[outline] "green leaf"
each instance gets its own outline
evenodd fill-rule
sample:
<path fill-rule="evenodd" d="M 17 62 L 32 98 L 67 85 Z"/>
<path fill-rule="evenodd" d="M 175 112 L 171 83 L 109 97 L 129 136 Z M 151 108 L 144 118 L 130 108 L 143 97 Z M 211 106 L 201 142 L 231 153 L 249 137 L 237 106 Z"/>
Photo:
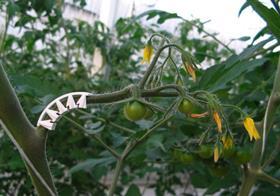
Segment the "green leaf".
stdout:
<path fill-rule="evenodd" d="M 265 27 L 261 29 L 254 37 L 251 44 L 252 44 L 259 38 L 263 36 L 268 33 L 268 29 L 269 28 Z"/>
<path fill-rule="evenodd" d="M 272 8 L 269 9 L 257 0 L 248 0 L 247 2 L 251 5 L 254 10 L 264 19 L 267 24 L 268 27 L 274 36 L 279 40 L 280 40 L 280 15 Z"/>
<path fill-rule="evenodd" d="M 254 45 L 247 48 L 242 52 L 238 55 L 233 55 L 227 59 L 224 63 L 215 65 L 207 69 L 203 74 L 199 83 L 200 88 L 207 89 L 217 90 L 226 87 L 226 83 L 230 81 L 229 79 L 234 79 L 239 76 L 238 74 L 244 73 L 250 71 L 251 71 L 256 67 L 261 65 L 266 60 L 259 60 L 249 63 L 249 58 L 253 55 L 258 51 L 263 48 L 263 46 L 272 40 L 274 39 L 270 38 L 269 38 Z M 239 67 L 243 65 L 244 63 L 244 67 L 242 67 L 239 71 Z M 228 79 L 224 77 L 224 75 L 228 76 L 230 77 Z M 248 66 L 248 64 L 251 68 L 247 70 Z M 224 82 L 221 78 L 225 78 Z M 237 66 L 237 69 L 232 67 Z M 233 73 L 235 71 L 233 70 L 237 70 L 237 72 Z M 247 67 L 246 65 L 247 61 L 248 63 Z M 253 63 L 254 66 L 252 66 L 252 63 Z M 228 75 L 232 73 L 232 75 Z M 223 83 L 218 83 L 221 82 Z"/>
<path fill-rule="evenodd" d="M 9 1 L 8 5 L 7 6 L 7 13 L 10 18 L 12 18 L 16 13 L 16 12 L 20 10 L 19 6 L 12 1 Z"/>
<path fill-rule="evenodd" d="M 162 134 L 154 134 L 156 135 L 152 135 L 148 140 L 146 144 L 148 146 L 148 150 L 150 150 L 152 148 L 159 148 L 163 151 L 166 152 L 166 150 L 163 144 L 163 142 L 164 138 Z"/>
<path fill-rule="evenodd" d="M 249 3 L 247 2 L 245 2 L 240 9 L 238 15 L 239 18 L 241 14 L 246 8 L 250 7 L 249 6 Z"/>
<path fill-rule="evenodd" d="M 175 13 L 171 13 L 159 10 L 150 10 L 145 12 L 144 12 L 136 17 L 136 19 L 143 18 L 141 17 L 147 16 L 147 18 L 145 19 L 149 20 L 157 16 L 159 16 L 158 21 L 157 19 L 157 23 L 161 24 L 165 22 L 166 20 L 171 19 L 182 19 L 182 17 L 181 17 Z"/>
<path fill-rule="evenodd" d="M 243 36 L 239 38 L 236 40 L 243 41 L 248 41 L 250 38 L 250 36 Z"/>
<path fill-rule="evenodd" d="M 243 61 L 233 66 L 229 69 L 224 71 L 222 75 L 220 77 L 214 84 L 212 88 L 210 88 L 210 90 L 215 91 L 219 90 L 227 86 L 225 85 L 230 82 L 240 76 L 241 74 L 252 71 L 253 70 L 257 67 L 262 65 L 268 60 L 264 58 L 262 59 L 257 59 L 250 61 Z"/>
<path fill-rule="evenodd" d="M 238 59 L 239 61 L 248 59 L 249 58 L 256 52 L 264 47 L 265 45 L 266 44 L 271 41 L 273 40 L 270 38 L 268 39 L 267 39 L 258 43 L 258 44 L 251 46 L 247 48 L 242 52 L 239 54 Z"/>
<path fill-rule="evenodd" d="M 125 195 L 126 196 L 141 196 L 141 194 L 140 190 L 137 185 L 134 184 L 130 185 L 130 186 Z"/>
<path fill-rule="evenodd" d="M 213 68 L 209 68 L 209 72 L 208 69 L 203 76 L 200 82 L 201 89 L 202 88 L 204 88 L 211 91 L 215 91 L 220 90 L 226 88 L 227 84 L 231 82 L 233 80 L 237 78 L 242 74 L 249 72 L 253 70 L 257 67 L 262 65 L 268 60 L 265 58 L 259 59 L 255 59 L 250 61 L 246 60 L 238 61 L 238 56 L 236 56 L 233 60 L 235 61 L 233 62 L 229 61 L 227 64 L 223 64 L 214 66 Z M 246 56 L 246 53 L 244 53 L 244 56 Z"/>

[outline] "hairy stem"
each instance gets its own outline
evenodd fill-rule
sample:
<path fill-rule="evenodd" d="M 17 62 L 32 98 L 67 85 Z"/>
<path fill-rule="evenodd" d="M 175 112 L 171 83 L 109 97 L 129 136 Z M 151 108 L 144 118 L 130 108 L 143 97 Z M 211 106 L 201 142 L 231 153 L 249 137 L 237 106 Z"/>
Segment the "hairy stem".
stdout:
<path fill-rule="evenodd" d="M 266 160 L 262 166 L 263 169 L 270 165 L 275 159 L 280 151 L 280 137 L 278 137 L 278 139 L 273 151 L 272 151 L 270 155 Z"/>
<path fill-rule="evenodd" d="M 109 192 L 109 196 L 113 196 L 116 188 L 119 176 L 120 176 L 123 165 L 124 160 L 122 159 L 121 159 L 117 161 L 117 163 L 114 173 L 113 179 Z"/>
<path fill-rule="evenodd" d="M 21 153 L 31 177 L 34 185 L 39 195 L 52 195 L 48 190 L 49 186 L 53 193 L 57 193 L 56 192 L 52 179 L 45 153 L 45 149 L 47 134 L 44 130 L 36 129 L 30 122 L 26 116 L 12 87 L 6 75 L 2 65 L 0 65 L 0 118 L 4 126 L 6 131 L 10 137 L 17 146 L 16 146 Z M 39 171 L 41 177 L 38 176 L 36 171 Z M 47 188 L 44 183 L 42 183 L 42 179 L 48 186 Z"/>
<path fill-rule="evenodd" d="M 131 147 L 133 143 L 134 142 L 129 142 L 123 152 L 120 158 L 117 162 L 116 167 L 114 171 L 114 174 L 112 183 L 109 190 L 109 196 L 113 196 L 117 185 L 118 180 L 122 170 L 123 165 L 129 151 L 129 150 Z"/>
<path fill-rule="evenodd" d="M 257 179 L 257 175 L 255 175 L 253 171 L 258 171 L 261 167 L 262 158 L 264 154 L 265 150 L 265 147 L 266 139 L 273 124 L 273 123 L 277 109 L 280 103 L 280 56 L 276 72 L 272 91 L 267 105 L 265 114 L 263 119 L 262 122 L 257 124 L 257 128 L 262 136 L 262 139 L 256 142 L 253 149 L 253 156 L 251 161 L 249 164 L 249 168 L 251 168 L 245 172 L 248 174 L 244 175 L 244 176 L 239 193 L 240 196 L 247 196 L 254 185 Z"/>
<path fill-rule="evenodd" d="M 279 56 L 279 60 L 276 73 L 275 76 L 273 87 L 267 106 L 264 118 L 263 119 L 261 126 L 259 129 L 262 135 L 262 140 L 259 141 L 255 143 L 253 157 L 251 164 L 252 167 L 256 167 L 260 166 L 265 150 L 266 139 L 273 124 L 273 123 L 277 109 L 280 103 L 280 58 Z"/>
<path fill-rule="evenodd" d="M 280 180 L 277 179 L 261 171 L 258 173 L 258 179 L 264 181 L 268 182 L 275 185 L 280 186 Z"/>
<path fill-rule="evenodd" d="M 251 189 L 255 183 L 256 181 L 256 175 L 254 175 L 249 172 L 245 172 L 245 174 L 243 178 L 242 185 L 238 194 L 238 196 L 248 196 L 250 193 Z"/>
<path fill-rule="evenodd" d="M 151 74 L 151 73 L 155 66 L 157 62 L 159 57 L 163 50 L 167 48 L 174 47 L 180 51 L 184 50 L 177 45 L 175 44 L 168 44 L 158 49 L 157 52 L 156 52 L 154 57 L 148 68 L 143 77 L 141 81 L 140 79 L 139 86 L 142 90 L 143 89 L 147 80 L 148 80 L 148 78 Z"/>

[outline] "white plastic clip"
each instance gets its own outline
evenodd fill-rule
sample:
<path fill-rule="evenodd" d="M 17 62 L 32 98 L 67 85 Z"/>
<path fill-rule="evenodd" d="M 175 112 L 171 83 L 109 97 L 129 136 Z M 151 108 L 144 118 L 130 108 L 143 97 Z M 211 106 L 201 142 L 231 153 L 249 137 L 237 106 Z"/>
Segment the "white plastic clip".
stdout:
<path fill-rule="evenodd" d="M 67 108 L 58 100 L 57 102 L 56 100 L 56 105 L 59 111 L 59 113 L 60 115 L 66 112 L 67 110 Z"/>
<path fill-rule="evenodd" d="M 86 109 L 87 107 L 87 96 L 93 95 L 91 93 L 85 92 L 73 92 L 61 96 L 57 98 L 47 105 L 47 106 L 43 111 L 40 116 L 37 123 L 37 126 L 41 126 L 49 130 L 54 130 L 57 122 L 63 114 L 73 109 L 79 108 L 83 108 Z M 79 97 L 79 98 L 76 104 L 74 97 Z M 62 104 L 66 102 L 66 105 Z"/>

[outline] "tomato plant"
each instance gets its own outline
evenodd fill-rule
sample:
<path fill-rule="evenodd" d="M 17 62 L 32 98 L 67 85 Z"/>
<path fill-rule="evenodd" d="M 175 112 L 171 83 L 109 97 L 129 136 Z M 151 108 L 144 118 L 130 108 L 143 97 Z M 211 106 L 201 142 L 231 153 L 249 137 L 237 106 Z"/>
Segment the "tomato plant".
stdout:
<path fill-rule="evenodd" d="M 206 194 L 237 195 L 262 194 L 278 195 L 279 146 L 279 122 L 278 101 L 279 89 L 279 20 L 278 7 L 268 8 L 257 0 L 247 0 L 241 11 L 250 6 L 266 21 L 266 25 L 241 52 L 233 50 L 231 44 L 223 43 L 215 33 L 208 32 L 201 20 L 187 20 L 177 15 L 158 10 L 150 10 L 140 15 L 127 18 L 120 18 L 111 30 L 98 20 L 93 23 L 86 21 L 72 21 L 63 17 L 64 1 L 47 0 L 43 2 L 38 0 L 30 1 L 0 1 L 1 13 L 7 13 L 7 22 L 0 40 L 0 117 L 1 121 L 0 136 L 0 195 L 13 195 L 16 190 L 19 195 L 35 195 L 32 183 L 40 195 L 56 195 L 56 188 L 60 195 L 139 195 L 140 189 L 136 179 L 155 174 L 158 180 L 147 183 L 146 188 L 153 187 L 155 195 L 177 194 L 177 186 L 195 191 L 199 188 Z M 86 98 L 88 108 L 84 110 L 69 111 L 56 122 L 56 132 L 49 132 L 41 127 L 33 126 L 39 115 L 54 98 L 73 91 L 88 91 L 91 95 Z M 93 74 L 92 70 L 94 53 L 100 53 L 104 65 L 100 72 Z M 170 19 L 179 20 L 174 33 L 164 30 L 161 24 Z M 85 6 L 86 0 L 76 0 L 74 9 Z M 16 35 L 9 32 L 9 28 L 21 29 Z M 26 165 L 33 181 L 31 181 L 23 169 Z M 186 182 L 177 176 L 188 175 L 190 180 Z M 9 137 L 19 150 L 20 155 L 16 154 Z M 249 38 L 243 37 L 231 41 L 242 42 Z M 153 26 L 142 22 L 152 19 Z M 54 107 L 47 111 L 51 113 L 58 108 Z M 187 119 L 178 112 L 188 115 Z M 81 97 L 74 97 L 74 103 Z M 115 178 L 110 178 L 112 171 Z"/>

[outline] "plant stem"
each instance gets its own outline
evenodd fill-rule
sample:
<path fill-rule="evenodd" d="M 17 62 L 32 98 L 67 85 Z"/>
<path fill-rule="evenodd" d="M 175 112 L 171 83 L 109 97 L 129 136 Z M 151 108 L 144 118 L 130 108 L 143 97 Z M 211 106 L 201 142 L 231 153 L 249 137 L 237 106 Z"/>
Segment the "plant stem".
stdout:
<path fill-rule="evenodd" d="M 250 173 L 251 172 L 246 173 L 245 171 L 245 174 L 243 178 L 242 184 L 240 190 L 238 194 L 238 196 L 248 196 L 256 180 L 256 176 Z"/>
<path fill-rule="evenodd" d="M 261 149 L 255 151 L 255 155 L 253 158 L 252 163 L 256 163 L 258 160 L 258 166 L 260 165 L 265 151 L 265 147 L 266 139 L 273 124 L 274 118 L 275 118 L 275 114 L 280 103 L 280 55 L 277 68 L 273 85 L 273 87 L 270 98 L 269 99 L 266 110 L 262 125 L 262 132 L 261 130 L 262 136 L 262 140 L 255 145 L 255 149 Z"/>
<path fill-rule="evenodd" d="M 153 127 L 148 130 L 147 131 L 142 137 L 135 141 L 136 140 L 131 140 L 127 145 L 117 163 L 114 174 L 113 179 L 109 192 L 109 196 L 113 196 L 119 178 L 124 162 L 126 158 L 135 148 L 137 146 L 141 143 L 157 128 L 162 125 L 172 117 L 172 115 L 169 116 L 161 119 L 153 126 Z"/>
<path fill-rule="evenodd" d="M 263 169 L 270 165 L 277 156 L 280 150 L 280 137 L 279 137 L 273 151 L 272 151 L 270 155 L 267 159 L 262 166 Z"/>
<path fill-rule="evenodd" d="M 241 187 L 239 192 L 239 196 L 247 196 L 254 185 L 256 181 L 258 176 L 256 175 L 254 171 L 259 171 L 259 170 L 261 166 L 262 157 L 263 157 L 265 151 L 265 147 L 266 139 L 271 128 L 272 127 L 276 112 L 278 107 L 280 103 L 280 57 L 279 55 L 279 60 L 276 72 L 272 91 L 266 108 L 266 112 L 265 113 L 264 118 L 261 123 L 256 124 L 256 126 L 262 136 L 262 139 L 256 142 L 254 146 L 252 159 L 249 164 L 249 169 L 245 171 L 245 173 Z"/>
<path fill-rule="evenodd" d="M 264 181 L 268 182 L 275 185 L 280 186 L 280 180 L 277 179 L 267 174 L 262 171 L 260 171 L 258 175 L 258 179 Z"/>
<path fill-rule="evenodd" d="M 208 32 L 203 28 L 202 28 L 198 25 L 188 20 L 184 19 L 183 19 L 184 21 L 190 24 L 198 29 L 199 29 L 208 36 L 210 37 L 220 44 L 230 52 L 233 54 L 235 54 L 234 50 L 233 50 L 230 48 L 216 37 L 216 36 Z"/>
<path fill-rule="evenodd" d="M 21 147 L 20 146 L 12 135 L 7 128 L 4 123 L 0 120 L 0 124 L 3 128 L 8 136 L 11 140 L 18 150 L 20 154 L 26 163 L 27 165 L 36 176 L 46 189 L 48 193 L 43 193 L 46 194 L 50 194 L 52 196 L 56 196 L 56 194 L 48 184 L 37 169 L 36 168 L 32 162 Z"/>
<path fill-rule="evenodd" d="M 180 51 L 183 51 L 183 49 L 177 45 L 175 44 L 168 44 L 158 49 L 157 52 L 156 52 L 154 57 L 148 68 L 143 77 L 141 81 L 140 79 L 139 85 L 140 89 L 143 89 L 148 78 L 151 74 L 151 73 L 155 66 L 157 62 L 159 57 L 163 50 L 167 48 L 174 47 Z"/>
<path fill-rule="evenodd" d="M 17 97 L 15 92 L 12 87 L 1 64 L 0 66 L 0 118 L 4 126 L 6 131 L 10 136 L 13 141 L 17 146 L 18 150 L 23 152 L 26 156 L 25 158 L 23 154 L 23 159 L 29 172 L 32 179 L 34 185 L 39 195 L 51 195 L 47 189 L 42 180 L 47 183 L 48 187 L 51 188 L 52 192 L 56 194 L 55 186 L 54 186 L 51 174 L 49 169 L 45 151 L 47 135 L 47 133 L 45 130 L 37 129 L 31 124 L 23 110 Z M 37 176 L 36 171 L 37 170 L 42 178 L 41 180 L 38 174 Z"/>
<path fill-rule="evenodd" d="M 95 134 L 91 134 L 92 137 L 97 141 L 106 149 L 116 158 L 119 159 L 120 157 L 120 156 L 114 149 L 110 147 L 100 138 L 96 135 Z M 81 125 L 70 118 L 66 116 L 63 116 L 64 120 L 65 119 L 74 125 L 78 128 L 86 132 L 88 131 L 82 126 Z"/>
<path fill-rule="evenodd" d="M 123 165 L 124 160 L 123 159 L 119 159 L 117 162 L 117 163 L 114 173 L 113 179 L 109 192 L 109 196 L 113 196 L 117 185 L 118 179 L 120 175 Z"/>
<path fill-rule="evenodd" d="M 120 158 L 118 159 L 115 169 L 112 183 L 109 190 L 109 196 L 113 196 L 116 188 L 119 177 L 121 173 L 124 162 L 132 145 L 133 145 L 133 142 L 129 142 L 123 152 Z"/>
<path fill-rule="evenodd" d="M 134 130 L 124 127 L 115 123 L 111 121 L 107 121 L 109 122 L 107 123 L 113 127 L 117 128 L 131 134 L 134 134 L 136 132 Z"/>

